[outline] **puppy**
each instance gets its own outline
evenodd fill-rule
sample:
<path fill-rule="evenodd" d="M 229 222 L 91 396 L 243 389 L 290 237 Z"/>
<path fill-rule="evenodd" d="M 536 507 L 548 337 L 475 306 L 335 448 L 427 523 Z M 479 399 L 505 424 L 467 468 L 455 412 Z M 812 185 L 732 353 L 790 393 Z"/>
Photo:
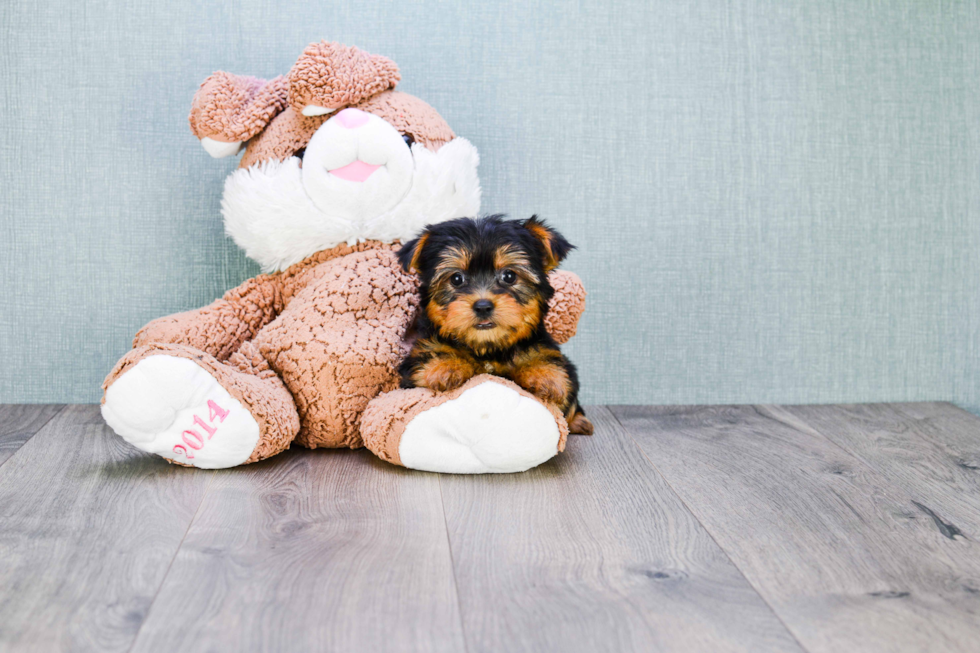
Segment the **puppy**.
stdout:
<path fill-rule="evenodd" d="M 523 222 L 496 215 L 474 220 L 462 218 L 430 226 L 416 239 L 405 244 L 397 254 L 404 269 L 420 274 L 422 305 L 416 325 L 418 337 L 399 370 L 402 388 L 425 387 L 438 391 L 455 389 L 477 374 L 489 373 L 509 379 L 562 412 L 572 433 L 592 434 L 593 426 L 578 403 L 579 384 L 575 366 L 563 355 L 543 324 L 554 291 L 547 277 L 574 247 L 560 234 L 534 216 Z"/>

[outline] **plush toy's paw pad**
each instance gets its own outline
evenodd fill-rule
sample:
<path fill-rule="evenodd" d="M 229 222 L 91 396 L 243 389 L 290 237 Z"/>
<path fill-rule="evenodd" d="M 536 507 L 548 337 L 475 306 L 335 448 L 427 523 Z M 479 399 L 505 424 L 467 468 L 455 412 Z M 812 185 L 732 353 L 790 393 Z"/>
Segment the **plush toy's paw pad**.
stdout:
<path fill-rule="evenodd" d="M 104 420 L 116 433 L 141 450 L 185 464 L 208 469 L 231 467 L 244 463 L 251 455 L 259 439 L 259 426 L 248 410 L 225 390 L 212 375 L 189 359 L 165 355 L 155 355 L 143 359 L 113 382 L 106 392 L 102 412 Z"/>
<path fill-rule="evenodd" d="M 406 426 L 399 445 L 399 456 L 404 466 L 421 470 L 448 473 L 503 473 L 524 471 L 540 464 L 556 455 L 560 434 L 555 418 L 541 403 L 499 383 L 488 381 L 466 390 L 456 398 L 420 413 Z"/>

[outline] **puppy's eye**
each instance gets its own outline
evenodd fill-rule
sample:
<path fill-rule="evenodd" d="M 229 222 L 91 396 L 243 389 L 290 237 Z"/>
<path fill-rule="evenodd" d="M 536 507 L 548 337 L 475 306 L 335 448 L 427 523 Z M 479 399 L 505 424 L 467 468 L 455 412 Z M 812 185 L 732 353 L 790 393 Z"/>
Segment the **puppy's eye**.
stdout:
<path fill-rule="evenodd" d="M 450 279 L 450 283 L 455 287 L 460 287 L 465 283 L 465 278 L 463 274 L 457 272 L 452 275 Z"/>
<path fill-rule="evenodd" d="M 508 285 L 513 285 L 517 280 L 517 276 L 515 272 L 509 269 L 505 269 L 501 274 L 501 280 L 503 284 Z"/>
<path fill-rule="evenodd" d="M 407 134 L 402 134 L 402 137 L 406 145 L 410 148 L 411 148 L 411 146 L 415 141 L 414 137 L 410 134 L 406 133 Z"/>

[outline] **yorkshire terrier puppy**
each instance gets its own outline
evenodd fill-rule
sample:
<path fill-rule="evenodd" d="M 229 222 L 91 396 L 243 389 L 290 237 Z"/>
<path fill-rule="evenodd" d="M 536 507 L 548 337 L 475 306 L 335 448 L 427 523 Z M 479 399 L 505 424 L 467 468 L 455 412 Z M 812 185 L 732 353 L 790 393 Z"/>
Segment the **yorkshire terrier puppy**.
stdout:
<path fill-rule="evenodd" d="M 462 218 L 430 226 L 418 238 L 405 244 L 397 254 L 404 269 L 420 274 L 422 306 L 416 325 L 418 336 L 407 358 L 400 365 L 401 388 L 425 387 L 438 391 L 455 389 L 477 374 L 486 373 L 506 377 L 563 413 L 571 433 L 592 434 L 593 426 L 578 403 L 579 384 L 575 366 L 565 357 L 543 324 L 554 291 L 547 277 L 574 247 L 560 234 L 534 216 L 524 222 L 496 215 L 478 219 Z"/>

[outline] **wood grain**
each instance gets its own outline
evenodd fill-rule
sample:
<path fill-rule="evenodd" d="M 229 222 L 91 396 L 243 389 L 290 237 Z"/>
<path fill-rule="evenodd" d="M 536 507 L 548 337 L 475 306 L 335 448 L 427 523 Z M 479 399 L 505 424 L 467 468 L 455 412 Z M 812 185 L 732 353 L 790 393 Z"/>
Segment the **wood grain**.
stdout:
<path fill-rule="evenodd" d="M 205 492 L 211 473 L 171 466 L 159 458 L 143 454 L 113 434 L 103 422 L 97 406 L 72 406 L 59 413 L 0 468 L 0 649 L 40 651 L 124 651 L 129 648 Z"/>
<path fill-rule="evenodd" d="M 811 652 L 870 651 L 975 651 L 980 635 L 980 549 L 974 541 L 944 533 L 907 492 L 810 428 L 801 428 L 768 407 L 685 408 L 617 407 L 612 410 L 680 496 L 805 647 Z"/>
<path fill-rule="evenodd" d="M 62 405 L 44 404 L 46 405 L 0 405 L 0 466 L 8 459 L 28 440 L 42 427 L 65 407 Z"/>
<path fill-rule="evenodd" d="M 773 409 L 784 419 L 797 418 L 860 459 L 907 492 L 925 514 L 932 516 L 952 535 L 958 531 L 974 541 L 980 541 L 980 419 L 945 402 L 918 404 L 867 404 L 843 406 L 792 406 Z"/>
<path fill-rule="evenodd" d="M 443 476 L 441 480 L 468 652 L 491 651 L 801 651 L 794 639 L 680 501 L 604 407 L 588 409 L 597 433 L 592 437 L 570 437 L 566 451 L 543 466 L 519 475 Z"/>
<path fill-rule="evenodd" d="M 364 450 L 293 450 L 257 464 L 220 472 L 133 647 L 135 651 L 462 651 L 463 640 L 437 476 L 387 465 Z"/>
<path fill-rule="evenodd" d="M 598 434 L 571 438 L 566 453 L 525 475 L 439 476 L 390 467 L 364 451 L 294 451 L 248 467 L 214 473 L 176 467 L 132 449 L 108 430 L 95 407 L 0 406 L 0 650 L 358 650 L 767 651 L 870 651 L 975 651 L 980 632 L 980 419 L 947 403 L 813 407 L 613 408 L 630 435 L 605 407 L 590 410 Z"/>

